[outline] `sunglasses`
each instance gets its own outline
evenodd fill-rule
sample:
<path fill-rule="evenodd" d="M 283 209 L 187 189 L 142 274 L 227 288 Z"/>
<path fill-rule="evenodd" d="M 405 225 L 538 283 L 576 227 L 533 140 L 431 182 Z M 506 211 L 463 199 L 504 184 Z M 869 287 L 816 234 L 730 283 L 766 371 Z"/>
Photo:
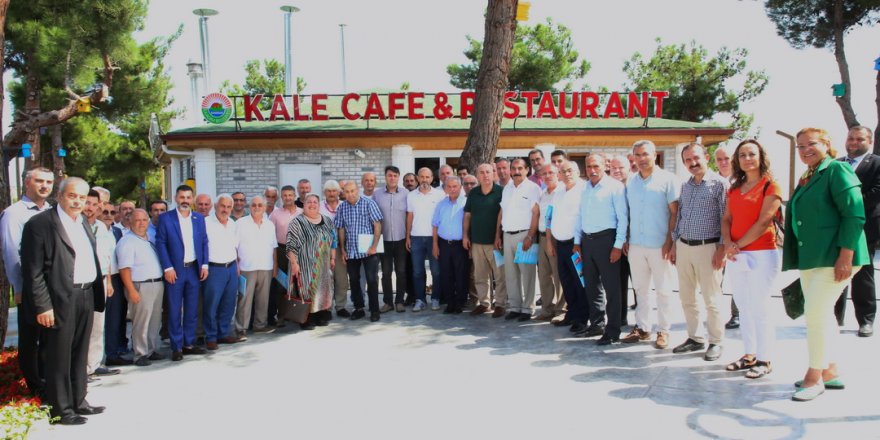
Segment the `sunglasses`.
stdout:
<path fill-rule="evenodd" d="M 117 211 L 115 210 L 110 211 L 106 210 L 103 210 L 103 214 L 106 215 L 116 215 L 117 213 Z"/>
<path fill-rule="evenodd" d="M 233 201 L 236 202 L 245 202 L 245 199 L 243 198 L 233 198 Z"/>

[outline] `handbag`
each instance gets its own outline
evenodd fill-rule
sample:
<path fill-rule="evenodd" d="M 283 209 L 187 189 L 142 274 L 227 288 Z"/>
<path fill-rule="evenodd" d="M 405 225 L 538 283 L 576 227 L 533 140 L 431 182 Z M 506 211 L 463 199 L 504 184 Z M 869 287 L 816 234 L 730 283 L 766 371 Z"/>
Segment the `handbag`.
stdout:
<path fill-rule="evenodd" d="M 804 297 L 800 279 L 797 279 L 789 285 L 782 289 L 782 298 L 786 313 L 791 319 L 796 319 L 804 314 Z"/>
<path fill-rule="evenodd" d="M 301 293 L 301 280 L 299 276 L 293 276 L 290 281 L 289 293 L 280 297 L 279 302 L 279 316 L 283 319 L 300 324 L 305 323 L 308 319 L 311 307 L 311 302 L 304 299 Z"/>

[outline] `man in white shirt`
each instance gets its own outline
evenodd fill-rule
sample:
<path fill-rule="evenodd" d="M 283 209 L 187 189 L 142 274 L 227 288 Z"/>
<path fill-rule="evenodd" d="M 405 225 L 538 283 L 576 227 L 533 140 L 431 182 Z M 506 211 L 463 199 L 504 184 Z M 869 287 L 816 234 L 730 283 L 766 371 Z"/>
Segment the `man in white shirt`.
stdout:
<path fill-rule="evenodd" d="M 96 251 L 104 280 L 105 297 L 111 297 L 115 294 L 111 280 L 111 274 L 117 273 L 117 267 L 115 255 L 116 241 L 112 233 L 107 229 L 103 223 L 97 221 L 98 216 L 102 213 L 103 207 L 99 193 L 93 189 L 89 191 L 83 213 L 96 240 Z M 95 311 L 90 335 L 87 371 L 89 375 L 101 376 L 118 374 L 120 369 L 109 369 L 103 366 L 104 356 L 105 311 Z"/>
<path fill-rule="evenodd" d="M 439 263 L 432 254 L 433 240 L 433 232 L 431 222 L 436 205 L 446 196 L 440 189 L 432 187 L 433 173 L 429 168 L 421 168 L 418 172 L 419 187 L 407 195 L 406 246 L 412 256 L 414 290 L 416 297 L 416 303 L 413 307 L 413 312 L 418 312 L 424 310 L 426 303 L 426 284 L 425 259 L 429 260 L 432 276 L 432 295 L 431 308 L 436 311 L 440 309 L 440 284 Z"/>
<path fill-rule="evenodd" d="M 236 221 L 231 218 L 233 203 L 232 197 L 224 194 L 218 197 L 214 209 L 214 214 L 206 219 L 206 229 L 208 237 L 209 261 L 209 274 L 204 284 L 204 297 L 203 320 L 207 350 L 216 350 L 219 343 L 234 343 L 239 341 L 238 336 L 233 334 L 230 327 L 234 315 L 239 281 L 237 260 L 238 234 Z"/>
<path fill-rule="evenodd" d="M 265 217 L 266 202 L 262 196 L 251 197 L 250 210 L 251 214 L 237 221 L 238 236 L 238 263 L 241 275 L 245 277 L 246 283 L 245 295 L 239 298 L 235 324 L 239 338 L 245 337 L 252 309 L 254 310 L 253 328 L 256 333 L 271 333 L 275 329 L 269 327 L 267 318 L 270 282 L 277 274 L 277 261 L 275 257 L 275 250 L 278 246 L 274 225 Z"/>
<path fill-rule="evenodd" d="M 557 192 L 563 191 L 563 186 L 558 183 L 558 168 L 552 164 L 546 164 L 535 171 L 542 177 L 545 188 L 541 193 L 539 204 L 540 211 L 538 227 L 539 245 L 537 270 L 541 297 L 541 313 L 537 316 L 537 320 L 550 320 L 556 316 L 564 314 L 566 310 L 566 305 L 559 276 L 558 265 L 555 246 L 552 241 L 552 236 L 548 234 L 547 228 L 548 220 L 552 215 L 552 200 Z"/>
<path fill-rule="evenodd" d="M 568 326 L 580 321 L 574 317 L 582 308 L 576 307 L 578 299 L 585 297 L 584 287 L 581 283 L 580 275 L 572 260 L 574 241 L 574 231 L 580 208 L 581 197 L 585 183 L 580 177 L 579 167 L 576 162 L 566 160 L 561 163 L 559 175 L 562 182 L 559 189 L 555 192 L 551 203 L 552 209 L 547 228 L 547 237 L 554 247 L 557 258 L 557 267 L 567 307 L 565 314 L 554 317 L 551 321 L 555 326 Z M 585 315 L 581 320 L 587 320 Z"/>
<path fill-rule="evenodd" d="M 263 193 L 263 197 L 265 205 L 265 216 L 271 215 L 276 207 L 277 200 L 279 195 L 277 187 L 273 186 L 267 186 Z"/>
<path fill-rule="evenodd" d="M 508 299 L 509 311 L 505 318 L 507 320 L 517 319 L 522 322 L 531 319 L 534 307 L 536 265 L 515 263 L 515 257 L 519 244 L 523 252 L 528 251 L 532 245 L 537 245 L 537 232 L 541 191 L 540 187 L 527 179 L 526 175 L 528 168 L 524 159 L 518 157 L 510 163 L 511 181 L 504 189 L 502 194 L 501 209 L 498 216 L 496 234 L 496 248 L 504 252 L 504 269 Z"/>
<path fill-rule="evenodd" d="M 153 360 L 159 360 L 164 357 L 157 352 L 160 346 L 159 330 L 161 322 L 162 305 L 164 289 L 162 269 L 154 245 L 150 242 L 146 231 L 150 221 L 147 212 L 137 208 L 131 215 L 131 230 L 119 242 L 116 251 L 120 277 L 125 288 L 125 293 L 132 314 L 132 342 L 136 366 L 150 366 Z"/>

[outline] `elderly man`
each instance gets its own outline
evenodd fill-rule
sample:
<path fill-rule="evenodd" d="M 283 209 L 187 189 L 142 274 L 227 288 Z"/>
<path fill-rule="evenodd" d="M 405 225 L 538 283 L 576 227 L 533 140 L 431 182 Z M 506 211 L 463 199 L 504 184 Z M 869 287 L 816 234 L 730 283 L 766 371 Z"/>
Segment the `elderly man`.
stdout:
<path fill-rule="evenodd" d="M 519 246 L 523 252 L 530 250 L 532 245 L 537 245 L 537 233 L 541 188 L 526 178 L 527 166 L 524 159 L 518 158 L 511 161 L 511 183 L 504 187 L 502 194 L 501 207 L 497 220 L 495 246 L 504 253 L 504 270 L 508 297 L 509 311 L 504 319 L 524 321 L 530 320 L 535 306 L 535 281 L 536 269 L 534 264 L 515 263 L 515 256 Z"/>
<path fill-rule="evenodd" d="M 587 305 L 589 309 L 590 326 L 582 332 L 576 332 L 575 336 L 588 337 L 603 334 L 596 344 L 601 345 L 619 344 L 620 326 L 620 259 L 627 232 L 628 216 L 625 189 L 623 184 L 605 174 L 606 158 L 600 153 L 594 153 L 586 158 L 585 164 L 588 180 L 582 193 L 578 220 L 575 222 L 574 251 L 582 255 L 586 300 L 578 299 L 578 305 Z M 605 288 L 605 302 L 598 287 L 600 283 Z M 607 309 L 607 324 L 604 314 Z"/>
<path fill-rule="evenodd" d="M 545 162 L 544 152 L 539 149 L 532 149 L 528 154 L 528 160 L 531 167 L 532 173 L 528 179 L 540 187 L 543 185 L 542 178 L 540 174 Z"/>
<path fill-rule="evenodd" d="M 151 243 L 155 243 L 156 227 L 157 229 L 159 216 L 167 212 L 168 204 L 163 200 L 154 200 L 149 203 L 149 209 L 150 221 L 147 232 Z"/>
<path fill-rule="evenodd" d="M 277 245 L 275 249 L 275 257 L 279 269 L 289 274 L 289 262 L 286 250 L 286 238 L 289 225 L 291 220 L 302 213 L 302 209 L 295 204 L 296 200 L 296 194 L 294 189 L 291 185 L 286 185 L 281 188 L 281 196 L 282 204 L 281 208 L 273 211 L 268 217 L 274 228 Z M 276 317 L 278 310 L 278 302 L 287 292 L 287 287 L 280 284 L 277 280 L 273 279 L 271 282 L 267 316 L 269 325 L 273 325 L 284 326 L 284 320 Z"/>
<path fill-rule="evenodd" d="M 857 333 L 858 337 L 869 337 L 873 335 L 873 324 L 876 312 L 876 295 L 873 260 L 876 247 L 880 239 L 880 157 L 871 153 L 873 142 L 873 134 L 870 128 L 862 126 L 856 126 L 849 129 L 845 146 L 847 155 L 837 160 L 846 162 L 852 167 L 860 181 L 864 203 L 866 220 L 864 230 L 868 244 L 869 264 L 862 266 L 854 275 L 852 281 L 852 300 L 859 329 Z M 847 290 L 845 288 L 835 306 L 835 314 L 840 325 L 844 323 L 844 318 Z"/>
<path fill-rule="evenodd" d="M 211 210 L 212 206 L 212 202 L 211 197 L 207 194 L 198 194 L 195 199 L 194 207 L 194 211 L 200 214 L 206 218 L 210 215 Z"/>
<path fill-rule="evenodd" d="M 622 339 L 624 343 L 632 343 L 648 340 L 652 330 L 651 283 L 653 279 L 657 306 L 657 334 L 654 347 L 661 349 L 667 348 L 672 314 L 672 301 L 670 253 L 673 245 L 672 234 L 677 219 L 680 184 L 673 174 L 656 166 L 656 147 L 652 141 L 640 140 L 633 144 L 632 152 L 639 167 L 639 172 L 630 177 L 626 186 L 630 220 L 630 238 L 624 250 L 629 259 L 637 301 L 636 324 L 628 335 Z"/>
<path fill-rule="evenodd" d="M 496 158 L 495 163 L 495 173 L 496 181 L 502 188 L 506 187 L 510 180 L 510 161 L 505 158 Z"/>
<path fill-rule="evenodd" d="M 269 217 L 276 207 L 277 202 L 279 194 L 277 187 L 273 186 L 267 186 L 263 193 L 263 202 L 265 206 L 265 210 L 264 214 Z"/>
<path fill-rule="evenodd" d="M 673 353 L 686 353 L 704 349 L 706 340 L 700 333 L 701 322 L 695 290 L 700 287 L 707 313 L 706 320 L 709 345 L 704 355 L 706 361 L 715 361 L 722 355 L 723 323 L 720 313 L 722 271 L 714 259 L 720 259 L 724 249 L 720 238 L 721 219 L 726 206 L 727 192 L 730 186 L 729 180 L 708 169 L 708 155 L 702 144 L 690 143 L 682 150 L 682 159 L 692 177 L 682 184 L 677 222 L 673 234 L 675 245 L 672 249 L 672 260 L 676 265 L 679 281 L 679 294 L 687 325 L 688 339 L 673 349 Z"/>
<path fill-rule="evenodd" d="M 362 195 L 368 198 L 372 199 L 376 189 L 377 183 L 377 178 L 375 173 L 371 172 L 367 172 L 362 175 L 361 181 L 362 189 Z"/>
<path fill-rule="evenodd" d="M 29 390 L 35 396 L 43 395 L 45 388 L 44 377 L 41 373 L 39 366 L 45 363 L 45 343 L 42 327 L 35 324 L 33 312 L 22 305 L 23 289 L 23 279 L 20 253 L 21 249 L 22 235 L 25 225 L 32 217 L 41 212 L 51 209 L 51 205 L 45 202 L 51 194 L 55 177 L 50 169 L 39 167 L 26 171 L 24 183 L 25 189 L 24 194 L 20 200 L 6 208 L 0 216 L 0 233 L 2 237 L 3 258 L 6 274 L 13 291 L 15 302 L 18 306 L 17 320 L 18 332 L 19 365 Z"/>
<path fill-rule="evenodd" d="M 77 425 L 86 423 L 85 415 L 101 414 L 105 407 L 93 407 L 86 401 L 87 385 L 87 361 L 90 331 L 94 312 L 104 310 L 104 282 L 95 248 L 95 239 L 82 214 L 90 187 L 85 181 L 71 176 L 59 185 L 57 208 L 48 210 L 34 216 L 25 224 L 22 235 L 21 256 L 23 283 L 23 307 L 45 331 L 46 361 L 42 366 L 46 381 L 45 403 L 50 404 L 50 415 L 63 425 Z"/>
<path fill-rule="evenodd" d="M 385 186 L 375 191 L 373 198 L 380 210 L 383 218 L 382 229 L 384 252 L 381 256 L 383 304 L 379 311 L 383 313 L 393 310 L 400 312 L 405 312 L 404 297 L 407 286 L 406 273 L 407 269 L 406 234 L 406 219 L 408 191 L 398 185 L 400 172 L 396 166 L 386 166 L 385 171 Z M 397 297 L 393 297 L 392 271 L 394 273 Z"/>
<path fill-rule="evenodd" d="M 304 178 L 299 180 L 297 184 L 297 191 L 298 197 L 295 202 L 295 204 L 298 208 L 302 209 L 304 206 L 305 197 L 312 192 L 312 186 L 309 180 Z"/>
<path fill-rule="evenodd" d="M 474 175 L 469 174 L 461 178 L 462 184 L 464 191 L 466 197 L 473 188 L 477 187 L 479 184 L 477 177 Z"/>
<path fill-rule="evenodd" d="M 250 207 L 250 215 L 237 221 L 237 247 L 239 271 L 246 281 L 245 295 L 239 297 L 235 320 L 238 339 L 245 340 L 252 309 L 254 313 L 253 328 L 255 333 L 270 333 L 275 330 L 268 323 L 268 306 L 271 280 L 277 275 L 277 260 L 275 250 L 278 246 L 275 225 L 266 218 L 265 212 L 267 204 L 262 196 L 257 195 L 251 198 Z"/>
<path fill-rule="evenodd" d="M 438 177 L 441 189 L 445 189 L 445 181 L 447 178 L 456 175 L 453 169 L 450 165 L 444 164 L 439 167 L 438 172 Z"/>
<path fill-rule="evenodd" d="M 554 192 L 551 204 L 552 210 L 548 220 L 547 230 L 548 244 L 555 246 L 555 254 L 557 258 L 557 266 L 560 282 L 567 307 L 567 311 L 551 319 L 552 324 L 558 326 L 566 326 L 571 325 L 571 331 L 585 331 L 588 318 L 586 304 L 578 304 L 578 300 L 585 300 L 586 294 L 580 279 L 580 275 L 572 259 L 574 248 L 574 231 L 580 210 L 581 196 L 584 189 L 584 182 L 580 177 L 580 172 L 576 162 L 566 160 L 561 163 L 558 174 L 562 181 L 562 186 Z"/>
<path fill-rule="evenodd" d="M 464 304 L 467 298 L 468 285 L 467 252 L 462 245 L 464 206 L 466 202 L 466 197 L 460 197 L 461 187 L 460 178 L 456 176 L 450 176 L 445 180 L 447 197 L 441 200 L 437 205 L 432 217 L 433 256 L 439 260 L 441 273 L 447 274 L 447 279 L 440 285 L 443 290 L 442 295 L 448 302 L 444 314 L 462 314 Z"/>
<path fill-rule="evenodd" d="M 334 286 L 334 296 L 335 308 L 337 316 L 343 318 L 350 317 L 350 314 L 345 308 L 347 301 L 347 294 L 349 287 L 348 283 L 347 268 L 341 252 L 336 252 L 335 255 L 336 262 L 333 268 Z M 340 184 L 335 180 L 329 180 L 324 183 L 324 194 L 325 198 L 320 207 L 320 212 L 335 221 L 336 213 L 341 202 L 340 195 L 342 190 Z"/>
<path fill-rule="evenodd" d="M 247 200 L 246 196 L 243 192 L 239 191 L 235 192 L 231 195 L 233 202 L 233 209 L 230 218 L 236 221 L 245 216 L 249 214 L 247 207 Z"/>
<path fill-rule="evenodd" d="M 507 297 L 504 273 L 501 267 L 497 266 L 494 255 L 497 219 L 500 211 L 503 188 L 493 181 L 495 167 L 487 163 L 477 166 L 477 174 L 481 185 L 470 192 L 465 204 L 463 220 L 463 247 L 471 252 L 473 260 L 475 285 L 477 294 L 477 306 L 469 313 L 473 316 L 478 316 L 488 311 L 491 307 L 490 294 L 492 283 L 495 282 L 495 309 L 492 317 L 504 316 L 507 305 Z"/>
<path fill-rule="evenodd" d="M 159 327 L 160 329 L 164 286 L 162 281 L 163 272 L 154 246 L 149 240 L 147 233 L 149 218 L 147 212 L 137 208 L 132 214 L 132 222 L 131 231 L 120 240 L 116 250 L 120 276 L 125 289 L 125 294 L 131 309 L 132 321 L 132 342 L 136 366 L 150 366 L 153 360 L 159 360 L 164 358 L 158 351 L 160 344 Z"/>
<path fill-rule="evenodd" d="M 539 201 L 538 246 L 539 244 L 537 269 L 541 298 L 541 313 L 536 316 L 537 320 L 550 320 L 566 312 L 566 305 L 560 280 L 555 246 L 552 239 L 552 234 L 548 234 L 548 220 L 552 215 L 552 202 L 556 193 L 563 190 L 563 186 L 558 184 L 558 168 L 552 164 L 546 164 L 539 171 L 545 187 L 541 194 Z"/>
<path fill-rule="evenodd" d="M 237 252 L 239 236 L 236 221 L 230 217 L 233 206 L 232 198 L 228 195 L 219 195 L 214 208 L 214 214 L 206 219 L 206 232 L 208 237 L 209 273 L 205 282 L 204 295 L 203 320 L 206 338 L 206 349 L 215 351 L 220 343 L 229 344 L 239 342 L 239 337 L 230 328 L 234 317 L 239 280 L 238 275 Z"/>
<path fill-rule="evenodd" d="M 733 176 L 733 166 L 731 160 L 731 156 L 733 155 L 733 151 L 730 146 L 722 145 L 715 150 L 714 156 L 716 165 L 718 169 L 718 173 L 727 180 L 731 180 Z M 735 329 L 740 327 L 739 315 L 739 311 L 732 296 L 731 298 L 731 317 L 725 325 L 725 328 L 730 329 Z"/>
<path fill-rule="evenodd" d="M 99 193 L 92 188 L 88 193 L 83 213 L 89 226 L 96 240 L 96 252 L 100 263 L 106 297 L 113 296 L 114 292 L 111 274 L 118 273 L 115 254 L 116 240 L 112 233 L 103 224 L 97 220 L 103 209 Z M 105 311 L 95 311 L 93 318 L 89 344 L 88 363 L 87 372 L 90 377 L 95 376 L 113 375 L 119 373 L 120 369 L 109 369 L 102 365 L 104 360 L 104 349 Z"/>
<path fill-rule="evenodd" d="M 432 241 L 432 231 L 431 220 L 436 206 L 445 195 L 441 190 L 431 186 L 433 179 L 433 172 L 428 168 L 424 167 L 418 171 L 419 187 L 407 195 L 407 210 L 406 245 L 412 256 L 413 276 L 416 302 L 411 311 L 420 313 L 426 306 L 426 284 L 425 259 L 429 260 L 433 286 L 431 308 L 436 311 L 440 309 L 441 285 L 438 262 L 431 253 Z"/>
<path fill-rule="evenodd" d="M 175 193 L 176 209 L 161 215 L 156 237 L 156 247 L 160 262 L 163 268 L 169 307 L 169 321 L 168 328 L 172 352 L 172 361 L 183 361 L 183 354 L 192 355 L 206 354 L 204 349 L 194 346 L 198 316 L 197 306 L 200 293 L 200 283 L 208 277 L 208 248 L 204 216 L 192 211 L 193 189 L 185 184 L 177 188 Z"/>
<path fill-rule="evenodd" d="M 365 317 L 363 295 L 360 283 L 361 267 L 364 267 L 367 284 L 371 322 L 379 321 L 380 317 L 378 301 L 378 259 L 377 250 L 381 234 L 381 228 L 382 214 L 375 202 L 369 198 L 361 196 L 356 184 L 350 181 L 344 186 L 345 201 L 340 203 L 334 223 L 337 230 L 339 241 L 339 247 L 346 262 L 355 310 L 351 315 L 351 321 Z"/>
<path fill-rule="evenodd" d="M 631 271 L 628 257 L 625 252 L 620 258 L 621 266 L 620 276 L 621 284 L 621 325 L 625 326 L 629 325 L 627 316 L 629 308 L 628 301 L 629 282 L 631 275 Z M 616 155 L 611 157 L 609 171 L 608 175 L 626 185 L 630 177 L 630 166 L 628 158 L 623 155 Z M 633 309 L 636 309 L 637 301 L 634 295 Z"/>

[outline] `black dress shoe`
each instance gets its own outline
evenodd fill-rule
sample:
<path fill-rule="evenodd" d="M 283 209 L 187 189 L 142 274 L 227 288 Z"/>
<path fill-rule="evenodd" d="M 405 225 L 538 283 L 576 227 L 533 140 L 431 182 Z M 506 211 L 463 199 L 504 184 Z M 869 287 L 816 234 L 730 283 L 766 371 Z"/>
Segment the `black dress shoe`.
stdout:
<path fill-rule="evenodd" d="M 184 360 L 183 359 L 183 354 L 179 351 L 175 351 L 172 353 L 171 360 L 175 362 Z"/>
<path fill-rule="evenodd" d="M 865 324 L 860 326 L 857 335 L 860 337 L 871 337 L 873 334 L 873 325 L 871 324 Z"/>
<path fill-rule="evenodd" d="M 588 327 L 586 323 L 579 323 L 575 322 L 577 323 L 573 323 L 569 329 L 570 333 L 581 333 L 586 331 Z"/>
<path fill-rule="evenodd" d="M 203 348 L 196 346 L 192 346 L 190 347 L 183 347 L 183 351 L 182 349 L 183 354 L 188 355 L 202 355 L 206 354 L 206 350 Z"/>
<path fill-rule="evenodd" d="M 132 365 L 134 361 L 118 356 L 107 356 L 105 363 L 108 366 L 125 366 Z"/>
<path fill-rule="evenodd" d="M 195 345 L 204 346 L 206 345 L 206 340 L 204 336 L 202 336 L 197 338 Z"/>
<path fill-rule="evenodd" d="M 348 310 L 343 308 L 336 311 L 336 315 L 341 318 L 347 318 L 351 317 L 351 313 Z"/>
<path fill-rule="evenodd" d="M 106 408 L 103 406 L 86 406 L 81 408 L 76 409 L 75 412 L 79 415 L 95 415 L 100 414 L 104 412 Z"/>
<path fill-rule="evenodd" d="M 316 326 L 316 325 L 313 321 L 309 320 L 304 323 L 300 324 L 300 328 L 303 330 L 314 330 Z"/>
<path fill-rule="evenodd" d="M 621 342 L 619 338 L 608 336 L 610 335 L 604 335 L 597 341 L 597 345 L 601 346 L 614 345 L 619 345 Z"/>
<path fill-rule="evenodd" d="M 361 319 L 365 317 L 365 313 L 363 309 L 356 309 L 350 316 L 350 320 L 356 320 Z"/>
<path fill-rule="evenodd" d="M 119 369 L 112 369 L 104 367 L 100 367 L 94 370 L 93 374 L 96 376 L 110 376 L 119 374 L 121 370 Z"/>
<path fill-rule="evenodd" d="M 451 305 L 446 305 L 448 306 L 444 309 L 443 314 L 453 314 L 454 312 L 455 307 Z"/>
<path fill-rule="evenodd" d="M 165 358 L 163 355 L 157 352 L 152 352 L 148 357 L 149 360 L 152 361 L 164 360 Z"/>
<path fill-rule="evenodd" d="M 604 335 L 605 331 L 605 327 L 598 325 L 592 325 L 583 331 L 575 333 L 575 337 L 581 337 L 586 338 Z"/>
<path fill-rule="evenodd" d="M 457 315 L 463 313 L 463 307 L 459 306 L 457 307 L 455 307 L 452 313 Z"/>
<path fill-rule="evenodd" d="M 736 329 L 740 327 L 740 321 L 738 316 L 731 316 L 730 320 L 725 324 L 725 328 L 728 329 Z"/>
<path fill-rule="evenodd" d="M 521 322 L 530 321 L 532 317 L 530 313 L 520 313 L 519 318 L 518 316 L 517 321 Z"/>
<path fill-rule="evenodd" d="M 520 313 L 511 311 L 512 312 L 508 312 L 504 319 L 506 320 L 510 320 L 517 319 L 520 315 Z"/>
<path fill-rule="evenodd" d="M 701 350 L 705 348 L 705 343 L 698 342 L 690 338 L 688 338 L 685 342 L 677 346 L 673 349 L 673 353 L 677 354 L 691 352 Z"/>
<path fill-rule="evenodd" d="M 376 322 L 380 320 L 380 312 L 376 312 L 371 312 L 370 315 L 370 322 Z"/>
<path fill-rule="evenodd" d="M 560 327 L 573 325 L 571 320 L 567 318 L 563 318 L 562 320 L 551 320 L 551 324 Z"/>
<path fill-rule="evenodd" d="M 84 417 L 77 415 L 73 415 L 69 416 L 64 416 L 52 423 L 63 425 L 81 425 L 86 423 L 88 419 Z"/>

